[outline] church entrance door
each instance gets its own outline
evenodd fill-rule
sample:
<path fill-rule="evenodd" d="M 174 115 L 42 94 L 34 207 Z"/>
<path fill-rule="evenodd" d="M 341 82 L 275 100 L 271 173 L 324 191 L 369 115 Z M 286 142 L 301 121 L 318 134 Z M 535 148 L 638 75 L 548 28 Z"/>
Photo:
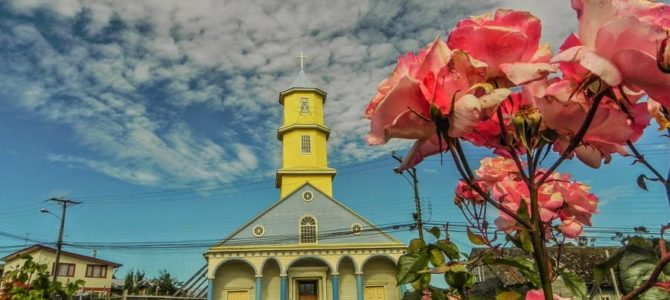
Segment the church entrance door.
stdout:
<path fill-rule="evenodd" d="M 318 300 L 318 280 L 298 280 L 298 300 Z"/>
<path fill-rule="evenodd" d="M 249 297 L 249 292 L 247 291 L 228 291 L 227 294 L 226 300 L 250 300 Z"/>

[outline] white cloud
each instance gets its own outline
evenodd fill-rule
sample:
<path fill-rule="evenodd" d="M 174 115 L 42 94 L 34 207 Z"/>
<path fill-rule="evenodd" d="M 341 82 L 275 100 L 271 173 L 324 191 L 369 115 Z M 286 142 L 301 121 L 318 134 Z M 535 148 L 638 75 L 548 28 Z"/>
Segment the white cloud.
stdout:
<path fill-rule="evenodd" d="M 277 94 L 287 87 L 297 72 L 296 54 L 302 49 L 310 56 L 306 68 L 311 80 L 327 91 L 326 120 L 332 129 L 330 155 L 332 161 L 363 160 L 389 154 L 392 149 L 407 147 L 408 142 L 398 141 L 382 147 L 368 147 L 361 141 L 369 126 L 361 114 L 377 85 L 392 69 L 397 56 L 407 51 L 416 51 L 438 35 L 444 36 L 457 20 L 471 14 L 481 14 L 499 4 L 529 9 L 544 19 L 546 37 L 553 42 L 573 29 L 563 23 L 575 24 L 568 2 L 501 1 L 497 3 L 482 1 L 340 1 L 140 1 L 16 1 L 0 7 L 9 13 L 0 23 L 0 88 L 17 97 L 13 106 L 51 122 L 65 124 L 73 129 L 83 150 L 76 153 L 63 153 L 50 157 L 51 161 L 88 167 L 113 177 L 141 184 L 157 185 L 166 183 L 225 182 L 238 178 L 271 174 L 279 164 L 279 146 L 275 136 L 282 109 L 277 102 Z M 207 111 L 208 117 L 190 115 L 191 111 Z"/>

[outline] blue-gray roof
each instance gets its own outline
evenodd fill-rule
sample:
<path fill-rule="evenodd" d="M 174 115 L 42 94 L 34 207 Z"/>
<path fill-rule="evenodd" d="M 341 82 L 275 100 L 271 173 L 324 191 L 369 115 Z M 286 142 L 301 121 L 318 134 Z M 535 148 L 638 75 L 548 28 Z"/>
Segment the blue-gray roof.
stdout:
<path fill-rule="evenodd" d="M 295 79 L 292 83 L 288 88 L 288 89 L 295 88 L 311 88 L 318 89 L 318 87 L 307 78 L 305 73 L 304 70 L 300 70 L 300 71 Z"/>

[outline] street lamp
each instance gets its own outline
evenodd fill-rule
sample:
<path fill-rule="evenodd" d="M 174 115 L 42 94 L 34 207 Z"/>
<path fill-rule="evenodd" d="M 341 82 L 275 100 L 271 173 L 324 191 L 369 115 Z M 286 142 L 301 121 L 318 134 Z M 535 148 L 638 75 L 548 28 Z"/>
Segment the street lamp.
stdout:
<path fill-rule="evenodd" d="M 58 275 L 60 258 L 63 241 L 63 237 L 65 221 L 67 206 L 79 204 L 82 202 L 73 201 L 62 198 L 52 198 L 45 201 L 53 201 L 59 203 L 62 207 L 62 212 L 60 218 L 60 224 L 58 236 L 56 244 L 56 254 L 55 263 L 52 271 L 53 273 L 52 282 L 55 283 Z M 43 207 L 39 212 L 50 214 L 58 218 L 59 217 L 52 213 L 47 209 Z"/>
<path fill-rule="evenodd" d="M 42 213 L 49 214 L 55 217 L 60 220 L 60 217 L 55 214 L 51 212 L 46 208 L 44 208 L 40 209 L 41 214 Z"/>

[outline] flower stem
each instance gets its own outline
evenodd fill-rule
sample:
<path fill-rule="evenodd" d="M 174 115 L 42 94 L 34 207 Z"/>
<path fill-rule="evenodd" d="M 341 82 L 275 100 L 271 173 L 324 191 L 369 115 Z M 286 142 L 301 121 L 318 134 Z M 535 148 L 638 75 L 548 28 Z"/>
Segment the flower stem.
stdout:
<path fill-rule="evenodd" d="M 663 175 L 651 165 L 639 151 L 630 140 L 626 143 L 633 153 L 636 159 L 646 167 L 655 175 L 657 180 L 662 183 L 664 187 L 666 192 L 666 197 L 670 207 L 670 169 L 667 177 L 663 177 Z"/>
<path fill-rule="evenodd" d="M 666 265 L 670 264 L 670 254 L 665 254 L 667 255 L 663 256 L 652 272 L 649 278 L 640 286 L 635 289 L 630 293 L 621 298 L 621 300 L 630 300 L 634 299 L 649 289 L 654 286 Z"/>
<path fill-rule="evenodd" d="M 526 228 L 530 228 L 530 224 L 525 220 L 519 218 L 515 212 L 504 206 L 494 200 L 474 182 L 475 178 L 466 161 L 465 163 L 468 168 L 467 172 L 463 164 L 464 154 L 461 148 L 460 153 L 455 145 L 458 141 L 453 138 L 449 137 L 446 131 L 441 131 L 443 137 L 447 143 L 451 154 L 458 171 L 462 177 L 471 188 L 481 196 L 490 204 L 499 210 L 515 219 L 519 223 Z"/>
<path fill-rule="evenodd" d="M 533 172 L 529 174 L 530 178 L 530 181 L 528 186 L 530 194 L 531 214 L 531 223 L 532 227 L 529 230 L 533 247 L 533 256 L 539 272 L 541 284 L 544 294 L 546 300 L 553 300 L 553 295 L 551 283 L 551 272 L 548 260 L 548 255 L 546 247 L 544 235 L 545 233 L 543 228 L 539 210 L 538 195 L 537 186 L 534 180 L 535 174 L 534 169 Z"/>

